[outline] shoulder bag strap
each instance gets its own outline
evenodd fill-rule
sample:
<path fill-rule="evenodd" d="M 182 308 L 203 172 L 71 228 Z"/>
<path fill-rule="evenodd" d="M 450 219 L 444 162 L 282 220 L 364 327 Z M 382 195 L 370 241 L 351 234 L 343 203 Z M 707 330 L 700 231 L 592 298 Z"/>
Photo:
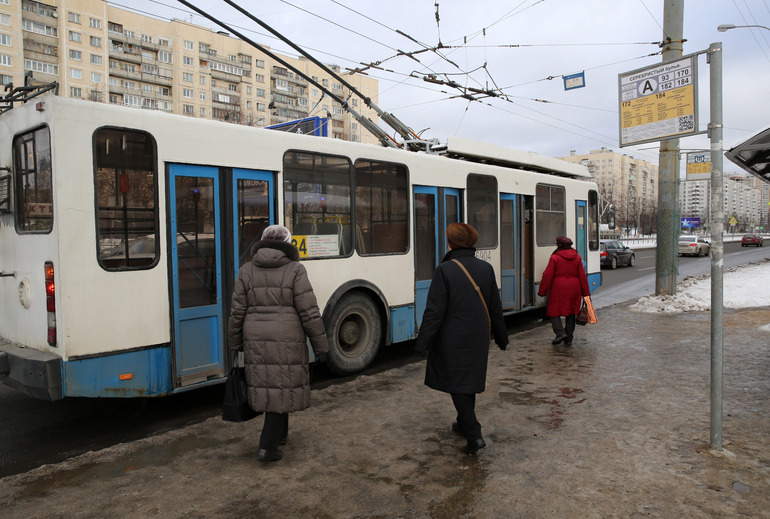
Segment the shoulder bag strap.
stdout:
<path fill-rule="evenodd" d="M 451 260 L 458 265 L 463 271 L 473 286 L 481 301 L 484 307 L 488 317 L 489 327 L 491 334 L 491 319 L 486 301 L 485 300 L 479 286 L 477 285 L 472 277 L 465 267 L 456 259 Z"/>

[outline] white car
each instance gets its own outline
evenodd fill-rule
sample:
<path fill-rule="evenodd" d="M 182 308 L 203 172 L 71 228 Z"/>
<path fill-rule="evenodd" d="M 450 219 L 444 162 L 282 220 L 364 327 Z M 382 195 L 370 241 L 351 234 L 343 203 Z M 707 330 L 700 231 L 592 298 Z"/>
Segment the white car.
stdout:
<path fill-rule="evenodd" d="M 692 235 L 683 235 L 679 237 L 678 244 L 678 251 L 679 255 L 690 255 L 695 256 L 708 255 L 710 247 L 710 244 L 703 238 Z"/>

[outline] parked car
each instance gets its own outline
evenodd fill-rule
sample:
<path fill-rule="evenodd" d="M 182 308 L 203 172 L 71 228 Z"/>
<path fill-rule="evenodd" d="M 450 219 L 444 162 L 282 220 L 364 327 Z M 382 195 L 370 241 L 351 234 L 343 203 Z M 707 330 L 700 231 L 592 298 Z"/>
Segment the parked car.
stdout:
<path fill-rule="evenodd" d="M 761 235 L 753 234 L 747 234 L 742 237 L 741 242 L 742 248 L 747 246 L 752 245 L 759 247 L 763 247 L 763 238 Z"/>
<path fill-rule="evenodd" d="M 708 255 L 710 247 L 710 243 L 703 238 L 692 235 L 683 235 L 679 237 L 678 246 L 678 251 L 679 255 L 690 255 L 695 256 Z"/>
<path fill-rule="evenodd" d="M 618 240 L 600 240 L 600 262 L 602 267 L 607 267 L 614 270 L 619 265 L 633 266 L 635 262 L 635 252 Z"/>

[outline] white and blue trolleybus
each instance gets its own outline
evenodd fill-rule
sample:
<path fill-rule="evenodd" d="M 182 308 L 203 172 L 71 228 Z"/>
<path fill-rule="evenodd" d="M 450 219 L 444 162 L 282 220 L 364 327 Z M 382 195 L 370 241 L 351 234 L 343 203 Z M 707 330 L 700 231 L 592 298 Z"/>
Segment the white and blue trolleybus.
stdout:
<path fill-rule="evenodd" d="M 0 381 L 38 398 L 160 396 L 223 382 L 230 367 L 226 328 L 233 284 L 240 265 L 251 260 L 251 249 L 266 225 L 277 223 L 289 227 L 317 296 L 331 348 L 326 362 L 335 373 L 352 374 L 367 368 L 382 345 L 412 340 L 419 329 L 431 277 L 446 251 L 445 227 L 462 220 L 479 231 L 477 256 L 493 265 L 507 315 L 544 306 L 536 288 L 559 235 L 569 235 L 583 259 L 592 290 L 601 284 L 597 190 L 585 167 L 531 153 L 452 138 L 437 151 L 417 152 L 284 132 L 44 94 L 0 113 Z"/>

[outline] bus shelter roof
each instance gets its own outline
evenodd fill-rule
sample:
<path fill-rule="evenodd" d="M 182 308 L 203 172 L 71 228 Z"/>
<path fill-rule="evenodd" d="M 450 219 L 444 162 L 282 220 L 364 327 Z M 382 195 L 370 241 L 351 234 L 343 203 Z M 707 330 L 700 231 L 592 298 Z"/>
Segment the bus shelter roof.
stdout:
<path fill-rule="evenodd" d="M 767 128 L 740 144 L 727 151 L 725 155 L 728 159 L 750 173 L 767 182 L 770 182 L 770 128 Z"/>

